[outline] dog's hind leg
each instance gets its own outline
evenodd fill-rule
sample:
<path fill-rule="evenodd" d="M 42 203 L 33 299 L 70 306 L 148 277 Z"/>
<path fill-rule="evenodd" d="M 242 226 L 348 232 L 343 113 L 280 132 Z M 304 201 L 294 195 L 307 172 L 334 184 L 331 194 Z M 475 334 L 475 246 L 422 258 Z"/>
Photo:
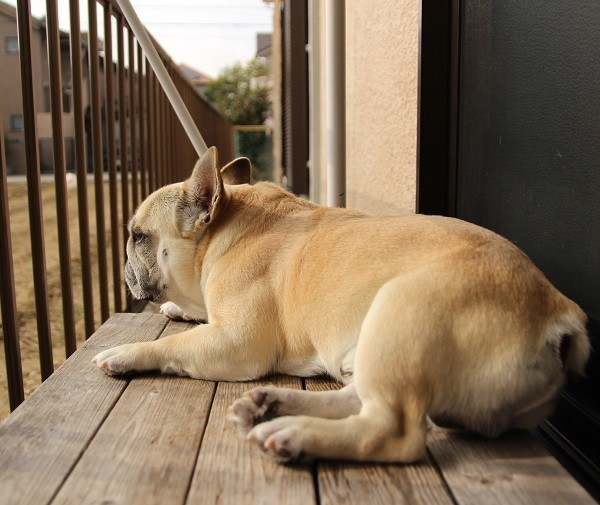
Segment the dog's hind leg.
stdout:
<path fill-rule="evenodd" d="M 278 417 L 303 415 L 321 418 L 334 419 L 341 419 L 360 412 L 361 404 L 353 384 L 351 384 L 339 390 L 316 392 L 268 386 L 255 388 L 247 392 L 230 407 L 228 413 L 228 419 L 241 433 L 245 434 L 255 425 Z"/>
<path fill-rule="evenodd" d="M 392 462 L 410 462 L 421 458 L 425 453 L 426 414 L 431 394 L 427 378 L 427 367 L 422 364 L 426 357 L 429 338 L 422 338 L 421 332 L 428 329 L 426 323 L 433 315 L 429 307 L 422 307 L 421 295 L 406 300 L 407 290 L 401 289 L 400 280 L 394 280 L 382 287 L 375 298 L 362 326 L 355 358 L 354 385 L 361 404 L 359 413 L 340 419 L 327 419 L 305 416 L 285 416 L 258 425 L 249 432 L 248 438 L 255 441 L 269 455 L 279 461 L 321 458 Z M 415 289 L 413 284 L 408 292 L 414 294 Z"/>
<path fill-rule="evenodd" d="M 248 433 L 248 439 L 256 442 L 270 456 L 280 462 L 310 460 L 318 458 L 389 462 L 411 462 L 419 459 L 424 455 L 425 445 L 425 428 L 423 412 L 418 403 L 410 401 L 403 411 L 402 419 L 397 418 L 394 411 L 379 406 L 363 407 L 359 414 L 340 419 L 328 419 L 305 416 L 291 416 L 281 417 L 257 426 Z"/>

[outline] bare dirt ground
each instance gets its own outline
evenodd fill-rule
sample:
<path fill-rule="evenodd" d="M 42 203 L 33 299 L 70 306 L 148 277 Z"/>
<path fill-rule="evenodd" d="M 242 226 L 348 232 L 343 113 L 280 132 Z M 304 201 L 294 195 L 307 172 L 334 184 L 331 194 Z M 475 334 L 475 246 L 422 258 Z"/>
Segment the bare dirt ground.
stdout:
<path fill-rule="evenodd" d="M 22 364 L 26 396 L 30 395 L 41 382 L 36 323 L 35 294 L 32 269 L 27 190 L 26 182 L 9 180 L 9 201 L 14 272 Z M 65 359 L 65 352 L 63 328 L 62 295 L 59 261 L 54 182 L 44 180 L 42 187 L 44 230 L 48 292 L 54 365 L 56 369 Z M 71 261 L 74 298 L 74 309 L 78 346 L 84 341 L 85 335 L 78 215 L 77 191 L 74 186 L 68 192 Z M 95 203 L 93 183 L 89 179 L 88 187 L 89 228 L 90 232 L 95 328 L 100 327 L 100 308 L 97 258 L 98 254 L 96 228 Z M 111 268 L 112 264 L 110 214 L 108 184 L 104 184 L 104 193 L 107 253 L 108 257 L 109 299 L 110 313 L 115 312 Z M 4 419 L 9 413 L 4 347 L 2 342 L 0 348 L 0 420 Z M 124 265 L 123 240 L 123 226 L 119 207 L 119 263 Z M 122 300 L 125 300 L 125 286 L 121 285 Z M 118 187 L 119 202 L 121 193 Z"/>

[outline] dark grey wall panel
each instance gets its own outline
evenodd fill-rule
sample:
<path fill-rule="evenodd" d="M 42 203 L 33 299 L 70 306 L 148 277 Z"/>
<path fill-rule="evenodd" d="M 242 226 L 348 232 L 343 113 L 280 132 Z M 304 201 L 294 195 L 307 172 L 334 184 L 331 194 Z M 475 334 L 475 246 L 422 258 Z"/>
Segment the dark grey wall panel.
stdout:
<path fill-rule="evenodd" d="M 521 247 L 561 291 L 581 305 L 590 317 L 589 331 L 594 349 L 585 380 L 571 382 L 555 413 L 539 431 L 559 457 L 596 496 L 600 496 L 600 367 L 600 1 L 596 0 L 491 0 L 463 0 L 461 6 L 461 30 L 458 123 L 457 188 L 457 216 L 497 231 Z"/>
<path fill-rule="evenodd" d="M 468 0 L 463 2 L 459 121 L 458 189 L 457 206 L 458 216 L 496 230 L 523 248 L 562 291 L 577 301 L 594 317 L 600 319 L 600 4 L 599 0 L 549 1 L 476 1 Z"/>

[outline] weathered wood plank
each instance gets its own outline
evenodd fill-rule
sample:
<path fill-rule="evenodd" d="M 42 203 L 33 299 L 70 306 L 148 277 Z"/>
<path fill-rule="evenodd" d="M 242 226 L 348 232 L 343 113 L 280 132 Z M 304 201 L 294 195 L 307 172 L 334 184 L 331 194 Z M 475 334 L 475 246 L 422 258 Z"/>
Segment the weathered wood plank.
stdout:
<path fill-rule="evenodd" d="M 54 503 L 169 504 L 184 503 L 215 388 L 215 383 L 180 377 L 152 375 L 133 378 L 61 489 Z M 161 336 L 181 332 L 194 325 L 171 322 Z"/>
<path fill-rule="evenodd" d="M 449 486 L 458 504 L 541 504 L 545 505 L 572 504 L 591 504 L 596 502 L 587 493 L 529 432 L 509 433 L 497 439 L 489 440 L 477 436 L 434 428 L 429 437 L 429 447 Z"/>
<path fill-rule="evenodd" d="M 367 503 L 388 504 L 453 504 L 443 480 L 428 455 L 425 461 L 412 465 L 363 463 L 320 462 L 317 467 L 317 472 L 321 504 L 363 504 Z M 322 391 L 339 388 L 339 384 L 327 379 L 306 379 L 306 389 L 312 391 Z"/>
<path fill-rule="evenodd" d="M 307 466 L 282 466 L 264 458 L 256 446 L 245 441 L 226 422 L 226 408 L 247 390 L 258 385 L 271 384 L 283 387 L 301 387 L 300 379 L 285 377 L 275 377 L 267 380 L 244 383 L 219 383 L 195 471 L 187 503 L 251 504 L 306 504 L 315 503 L 315 493 L 312 480 L 312 468 Z"/>
<path fill-rule="evenodd" d="M 127 385 L 128 380 L 110 378 L 96 368 L 90 361 L 95 354 L 108 347 L 127 342 L 155 340 L 168 322 L 163 315 L 149 315 L 118 314 L 113 316 L 75 353 L 40 386 L 37 391 L 0 425 L 0 495 L 3 503 L 30 503 L 41 504 L 49 502 L 84 450 Z"/>

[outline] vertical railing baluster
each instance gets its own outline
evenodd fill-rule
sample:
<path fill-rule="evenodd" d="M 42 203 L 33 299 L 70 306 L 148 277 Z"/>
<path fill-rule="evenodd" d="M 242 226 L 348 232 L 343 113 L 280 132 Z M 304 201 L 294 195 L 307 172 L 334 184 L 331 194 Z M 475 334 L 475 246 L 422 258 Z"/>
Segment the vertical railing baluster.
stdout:
<path fill-rule="evenodd" d="M 188 165 L 187 152 L 187 143 L 185 137 L 180 139 L 179 157 L 178 176 L 178 180 L 183 180 L 186 169 Z M 179 87 L 182 89 L 184 100 L 186 107 L 189 107 L 189 97 L 187 88 L 184 83 Z M 177 80 L 179 81 L 179 76 L 177 76 Z M 179 139 L 179 132 L 178 137 Z"/>
<path fill-rule="evenodd" d="M 136 111 L 136 97 L 135 88 L 136 84 L 135 73 L 135 52 L 133 32 L 128 28 L 128 43 L 129 65 L 129 108 L 131 159 L 131 178 L 132 192 L 131 196 L 132 202 L 132 214 L 135 210 L 139 203 L 138 171 L 137 156 L 136 121 L 137 114 Z"/>
<path fill-rule="evenodd" d="M 166 178 L 169 184 L 173 182 L 172 175 L 171 152 L 173 146 L 171 142 L 171 108 L 172 108 L 168 99 L 165 94 L 164 104 L 165 116 L 165 133 L 164 137 L 165 147 L 165 156 Z"/>
<path fill-rule="evenodd" d="M 169 184 L 173 182 L 172 175 L 172 169 L 173 167 L 171 161 L 172 146 L 171 137 L 172 130 L 171 115 L 171 107 L 167 99 L 164 106 L 165 108 L 165 143 L 166 175 L 166 179 Z"/>
<path fill-rule="evenodd" d="M 77 349 L 73 304 L 73 296 L 68 209 L 68 200 L 66 186 L 66 167 L 62 118 L 63 110 L 61 65 L 58 20 L 58 8 L 55 0 L 46 0 L 47 16 L 47 41 L 52 131 L 53 149 L 53 158 L 55 182 L 55 196 L 57 215 L 59 255 L 64 332 L 66 357 L 70 356 Z"/>
<path fill-rule="evenodd" d="M 35 100 L 35 92 L 33 80 L 32 57 L 33 52 L 31 44 L 32 39 L 31 10 L 29 0 L 18 0 L 17 5 L 17 16 L 23 108 L 23 120 L 25 136 L 29 214 L 35 296 L 39 352 L 42 381 L 53 373 L 53 360 L 47 286 L 45 252 L 43 226 L 43 215 L 41 197 L 41 185 Z"/>
<path fill-rule="evenodd" d="M 127 127 L 127 112 L 125 74 L 125 64 L 124 60 L 125 56 L 124 41 L 124 19 L 121 13 L 118 17 L 118 30 L 117 34 L 118 56 L 118 80 L 119 102 L 119 120 L 120 142 L 121 182 L 122 210 L 122 222 L 123 244 L 124 254 L 126 258 L 126 246 L 128 238 L 127 224 L 130 218 L 129 191 L 128 148 Z M 126 299 L 128 309 L 131 309 L 131 295 L 127 290 Z"/>
<path fill-rule="evenodd" d="M 161 149 L 162 171 L 162 186 L 169 184 L 168 173 L 168 153 L 167 130 L 167 99 L 164 92 L 159 85 L 160 96 L 161 118 L 161 122 L 160 126 L 161 130 L 161 138 L 160 145 Z"/>
<path fill-rule="evenodd" d="M 109 316 L 108 278 L 104 207 L 104 186 L 103 173 L 104 169 L 103 158 L 102 127 L 100 96 L 99 54 L 98 47 L 97 5 L 95 0 L 88 0 L 89 30 L 89 49 L 90 90 L 93 161 L 93 166 L 95 186 L 95 199 L 98 257 L 99 284 L 101 313 L 101 322 L 105 321 Z"/>
<path fill-rule="evenodd" d="M 122 287 L 121 281 L 120 242 L 121 230 L 119 226 L 117 175 L 115 145 L 115 121 L 114 74 L 113 54 L 112 31 L 113 9 L 112 5 L 109 1 L 104 7 L 104 39 L 105 65 L 106 115 L 106 135 L 109 181 L 109 188 L 111 235 L 113 290 L 115 312 L 120 312 L 122 308 L 122 299 L 121 295 Z"/>
<path fill-rule="evenodd" d="M 128 67 L 126 73 L 127 78 L 128 102 L 128 108 L 129 134 L 128 165 L 131 176 L 131 182 L 129 195 L 130 199 L 130 214 L 126 217 L 130 220 L 138 205 L 137 201 L 139 197 L 138 178 L 136 130 L 135 126 L 136 116 L 135 77 L 135 61 L 133 43 L 133 33 L 129 25 L 125 25 L 125 17 L 123 19 L 127 34 Z M 126 294 L 129 310 L 133 310 L 133 297 L 126 289 Z M 126 238 L 124 244 L 126 252 Z M 123 225 L 126 225 L 126 220 Z M 125 233 L 126 237 L 129 234 Z"/>
<path fill-rule="evenodd" d="M 148 181 L 149 193 L 152 193 L 156 189 L 155 180 L 155 172 L 156 160 L 154 154 L 154 147 L 155 143 L 154 132 L 154 124 L 156 120 L 154 113 L 154 102 L 153 77 L 151 67 L 146 58 L 145 62 L 146 72 L 145 86 L 146 92 L 146 103 L 147 123 L 148 127 L 147 131 L 148 175 Z"/>
<path fill-rule="evenodd" d="M 171 105 L 167 102 L 169 109 L 169 133 L 170 155 L 170 168 L 170 182 L 172 183 L 177 181 L 176 173 L 177 167 L 175 158 L 175 154 L 177 150 L 175 133 L 175 128 L 176 122 L 179 122 Z M 169 72 L 172 79 L 174 74 L 171 70 L 170 72 Z"/>
<path fill-rule="evenodd" d="M 158 127 L 159 141 L 158 145 L 159 147 L 160 169 L 160 176 L 161 186 L 165 186 L 167 182 L 165 176 L 166 169 L 165 162 L 165 154 L 164 131 L 165 120 L 164 109 L 164 105 L 163 94 L 161 86 L 159 81 L 157 82 L 158 96 L 159 122 Z"/>
<path fill-rule="evenodd" d="M 0 234 L 3 238 L 0 242 L 0 296 L 2 301 L 0 305 L 2 317 L 2 330 L 5 356 L 10 410 L 14 410 L 24 399 L 24 390 L 17 317 L 12 248 L 11 232 L 8 199 L 7 177 L 3 126 L 0 122 Z M 0 117 L 2 117 L 1 110 L 1 101 L 0 104 Z"/>
<path fill-rule="evenodd" d="M 162 118 L 160 108 L 160 88 L 157 77 L 153 74 L 154 104 L 155 115 L 154 116 L 155 140 L 154 146 L 155 150 L 156 168 L 156 188 L 163 186 L 162 175 L 162 163 L 161 150 L 160 125 Z"/>
<path fill-rule="evenodd" d="M 85 332 L 86 339 L 92 335 L 95 329 L 94 316 L 91 257 L 90 250 L 87 181 L 87 155 L 84 136 L 85 132 L 82 90 L 82 66 L 80 20 L 79 0 L 69 0 L 70 6 L 70 33 L 74 120 L 75 134 L 75 152 L 78 201 L 78 212 L 83 300 Z"/>
<path fill-rule="evenodd" d="M 142 200 L 144 200 L 148 194 L 147 187 L 147 181 L 148 165 L 146 145 L 146 124 L 145 120 L 146 116 L 145 112 L 144 87 L 145 89 L 144 67 L 145 59 L 144 59 L 141 46 L 138 43 L 137 48 L 138 74 L 138 94 L 139 114 L 138 118 L 139 122 L 140 158 L 140 195 Z"/>

